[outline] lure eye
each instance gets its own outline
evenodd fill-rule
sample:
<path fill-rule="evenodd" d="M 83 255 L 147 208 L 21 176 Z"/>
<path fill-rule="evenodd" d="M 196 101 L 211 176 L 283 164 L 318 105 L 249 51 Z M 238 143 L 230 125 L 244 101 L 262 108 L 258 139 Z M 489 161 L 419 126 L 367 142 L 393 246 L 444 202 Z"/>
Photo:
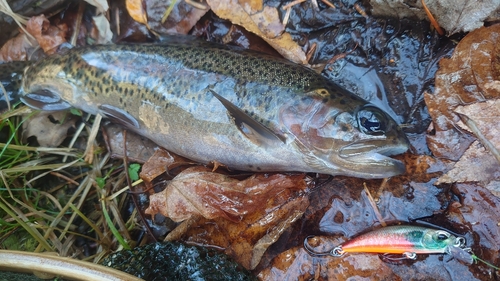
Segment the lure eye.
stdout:
<path fill-rule="evenodd" d="M 358 124 L 361 131 L 366 134 L 371 135 L 383 135 L 386 131 L 387 118 L 385 114 L 379 109 L 373 106 L 364 106 L 357 114 Z"/>
<path fill-rule="evenodd" d="M 438 233 L 436 237 L 438 241 L 442 241 L 447 240 L 450 236 L 450 234 L 445 232 L 441 232 L 439 233 Z"/>

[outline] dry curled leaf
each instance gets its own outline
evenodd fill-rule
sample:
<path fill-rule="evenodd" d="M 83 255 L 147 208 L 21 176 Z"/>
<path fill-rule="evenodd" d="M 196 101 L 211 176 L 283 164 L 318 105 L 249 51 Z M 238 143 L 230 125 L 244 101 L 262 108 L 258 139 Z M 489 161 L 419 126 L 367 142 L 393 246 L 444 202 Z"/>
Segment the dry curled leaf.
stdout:
<path fill-rule="evenodd" d="M 28 60 L 29 53 L 34 49 L 34 44 L 30 41 L 28 36 L 24 33 L 20 33 L 19 35 L 11 39 L 4 44 L 0 50 L 0 61 L 6 62 L 15 61 L 23 61 Z"/>
<path fill-rule="evenodd" d="M 79 118 L 66 111 L 50 112 L 44 112 L 42 111 L 32 117 L 22 125 L 24 129 L 23 133 L 24 139 L 32 136 L 36 137 L 40 146 L 45 147 L 57 147 L 63 142 L 67 135 L 68 129 L 74 126 L 77 119 Z"/>
<path fill-rule="evenodd" d="M 143 24 L 147 24 L 147 16 L 145 8 L 142 0 L 127 0 L 125 1 L 126 7 L 126 9 L 129 14 L 135 21 Z"/>
<path fill-rule="evenodd" d="M 498 24 L 476 30 L 465 37 L 459 43 L 450 59 L 441 59 L 440 68 L 436 74 L 436 88 L 434 94 L 425 93 L 424 97 L 433 121 L 435 133 L 426 137 L 429 147 L 435 156 L 441 157 L 457 161 L 473 141 L 474 137 L 456 125 L 461 120 L 454 111 L 458 106 L 500 97 L 499 88 L 491 86 L 497 84 L 500 79 L 500 59 L 497 55 L 500 51 L 500 45 L 497 40 L 500 35 L 500 26 Z"/>
<path fill-rule="evenodd" d="M 155 194 L 150 197 L 150 206 L 145 212 L 152 215 L 159 213 L 178 222 L 200 215 L 206 218 L 211 219 L 222 217 L 236 222 L 241 220 L 243 216 L 253 212 L 279 193 L 286 189 L 305 188 L 304 175 L 289 176 L 281 174 L 274 174 L 270 175 L 258 174 L 241 181 L 222 174 L 212 172 L 207 168 L 200 166 L 186 169 L 175 177 L 168 185 L 163 192 Z"/>
<path fill-rule="evenodd" d="M 91 31 L 91 36 L 95 41 L 95 43 L 100 44 L 106 44 L 110 43 L 113 37 L 113 34 L 111 30 L 109 21 L 108 20 L 103 13 L 99 15 L 95 16 L 91 19 L 93 19 L 93 27 Z"/>
<path fill-rule="evenodd" d="M 287 59 L 297 63 L 307 64 L 306 54 L 298 44 L 292 40 L 291 34 L 284 32 L 284 27 L 281 22 L 277 8 L 265 6 L 261 11 L 252 10 L 259 5 L 251 5 L 244 2 L 246 1 L 228 0 L 208 0 L 207 3 L 218 16 L 224 19 L 230 20 L 234 24 L 241 25 L 247 30 L 258 35 Z"/>
<path fill-rule="evenodd" d="M 38 42 L 45 53 L 50 54 L 55 53 L 57 47 L 66 41 L 65 37 L 67 32 L 67 28 L 66 25 L 55 26 L 50 24 L 49 20 L 43 15 L 35 16 L 29 19 L 26 28 L 29 33 L 35 37 Z"/>

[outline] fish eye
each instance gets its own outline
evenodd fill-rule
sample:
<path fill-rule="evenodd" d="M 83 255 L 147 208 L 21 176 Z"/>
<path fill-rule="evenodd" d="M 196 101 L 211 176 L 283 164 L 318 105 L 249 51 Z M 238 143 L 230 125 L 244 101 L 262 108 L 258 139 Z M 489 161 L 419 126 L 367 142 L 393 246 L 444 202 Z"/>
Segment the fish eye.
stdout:
<path fill-rule="evenodd" d="M 387 116 L 379 109 L 373 106 L 364 106 L 357 114 L 358 124 L 361 131 L 369 135 L 383 135 L 386 131 Z"/>
<path fill-rule="evenodd" d="M 447 240 L 450 236 L 450 234 L 445 232 L 439 232 L 436 237 L 437 240 L 442 241 Z"/>

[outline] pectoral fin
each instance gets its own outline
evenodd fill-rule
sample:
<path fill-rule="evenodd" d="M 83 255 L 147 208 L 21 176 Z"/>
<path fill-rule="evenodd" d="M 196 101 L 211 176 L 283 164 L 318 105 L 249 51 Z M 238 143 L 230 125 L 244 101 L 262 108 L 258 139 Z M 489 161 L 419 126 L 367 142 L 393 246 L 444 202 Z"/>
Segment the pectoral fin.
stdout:
<path fill-rule="evenodd" d="M 210 91 L 224 106 L 228 110 L 229 114 L 234 120 L 235 124 L 242 133 L 250 140 L 254 143 L 258 145 L 269 145 L 272 143 L 278 142 L 281 144 L 285 143 L 285 138 L 275 133 L 271 130 L 259 122 L 254 119 L 242 110 L 226 99 L 219 95 L 214 91 L 210 90 Z"/>
<path fill-rule="evenodd" d="M 54 111 L 63 110 L 67 109 L 71 107 L 71 105 L 65 101 L 61 99 L 59 95 L 55 94 L 48 90 L 39 90 L 39 91 L 26 94 L 21 97 L 21 101 L 30 107 L 41 110 Z"/>
<path fill-rule="evenodd" d="M 137 128 L 135 129 L 139 129 L 140 127 L 139 123 L 134 117 L 124 110 L 110 105 L 104 104 L 100 106 L 99 107 L 99 108 L 101 112 L 104 117 L 109 119 L 113 122 L 121 125 L 128 128 L 132 129 Z"/>

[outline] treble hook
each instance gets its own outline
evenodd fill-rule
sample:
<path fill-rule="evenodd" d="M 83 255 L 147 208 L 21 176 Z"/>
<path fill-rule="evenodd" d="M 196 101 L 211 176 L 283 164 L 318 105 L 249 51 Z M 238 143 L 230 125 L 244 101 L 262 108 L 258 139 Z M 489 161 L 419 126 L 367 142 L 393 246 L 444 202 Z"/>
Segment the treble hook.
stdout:
<path fill-rule="evenodd" d="M 341 257 L 346 253 L 342 250 L 342 246 L 338 246 L 329 251 L 325 252 L 317 252 L 312 249 L 308 242 L 308 238 L 309 239 L 316 236 L 312 235 L 305 237 L 303 245 L 305 250 L 307 251 L 309 255 L 317 257 L 326 256 L 339 257 Z"/>

